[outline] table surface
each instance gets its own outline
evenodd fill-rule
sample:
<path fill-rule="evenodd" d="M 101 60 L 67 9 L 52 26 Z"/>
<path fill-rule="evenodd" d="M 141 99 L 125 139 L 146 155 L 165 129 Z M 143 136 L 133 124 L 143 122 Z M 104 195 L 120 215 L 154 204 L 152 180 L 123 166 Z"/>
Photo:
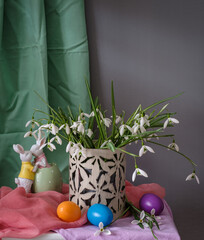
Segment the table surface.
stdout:
<path fill-rule="evenodd" d="M 50 232 L 50 233 L 43 234 L 35 238 L 32 239 L 34 240 L 64 240 L 64 238 L 59 234 L 54 232 Z M 2 240 L 27 240 L 24 238 L 2 238 Z"/>
<path fill-rule="evenodd" d="M 107 236 L 102 233 L 99 237 L 95 237 L 94 234 L 99 228 L 88 223 L 82 227 L 65 229 L 59 229 L 54 232 L 50 232 L 46 234 L 43 234 L 38 237 L 31 239 L 36 240 L 76 240 L 116 240 L 114 239 L 121 240 L 152 240 L 154 239 L 150 229 L 148 228 L 142 229 L 137 225 L 130 223 L 134 219 L 132 215 L 128 217 L 119 219 L 107 228 L 111 231 L 111 235 Z M 153 231 L 159 240 L 181 240 L 176 227 L 174 223 L 172 215 L 171 210 L 165 201 L 165 206 L 163 211 L 160 217 L 162 218 L 157 220 L 160 226 L 160 230 L 153 226 Z M 24 238 L 2 238 L 2 240 L 24 240 Z"/>

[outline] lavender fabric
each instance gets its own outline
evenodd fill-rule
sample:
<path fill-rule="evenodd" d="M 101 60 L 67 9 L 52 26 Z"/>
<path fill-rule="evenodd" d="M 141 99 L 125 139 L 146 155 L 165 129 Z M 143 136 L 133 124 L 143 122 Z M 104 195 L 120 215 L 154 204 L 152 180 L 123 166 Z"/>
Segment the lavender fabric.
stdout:
<path fill-rule="evenodd" d="M 94 234 L 99 228 L 88 223 L 82 227 L 78 228 L 62 229 L 54 230 L 67 240 L 116 240 L 114 239 L 121 240 L 132 240 L 136 239 L 143 240 L 152 240 L 154 239 L 151 232 L 148 228 L 142 230 L 139 226 L 131 224 L 133 217 L 132 216 L 124 218 L 118 220 L 114 223 L 108 228 L 111 232 L 111 235 L 108 236 L 102 233 L 97 237 L 94 236 Z M 164 209 L 160 216 L 162 218 L 158 221 L 160 224 L 160 231 L 155 226 L 153 229 L 154 233 L 159 240 L 180 240 L 180 237 L 174 223 L 172 213 L 170 208 L 164 199 Z"/>

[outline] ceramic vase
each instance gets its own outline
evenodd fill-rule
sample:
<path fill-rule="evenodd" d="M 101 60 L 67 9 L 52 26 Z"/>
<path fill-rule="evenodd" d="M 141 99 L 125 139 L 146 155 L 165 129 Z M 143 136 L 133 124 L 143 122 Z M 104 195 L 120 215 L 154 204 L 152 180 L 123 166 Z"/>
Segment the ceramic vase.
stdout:
<path fill-rule="evenodd" d="M 70 149 L 69 168 L 69 193 L 70 201 L 72 201 L 79 205 L 82 211 L 82 213 L 86 210 L 92 205 L 96 203 L 100 203 L 105 205 L 109 207 L 113 213 L 114 219 L 118 217 L 124 211 L 125 203 L 125 184 L 126 164 L 125 157 L 124 153 L 118 150 L 115 152 L 105 149 L 86 149 L 83 155 L 79 153 L 75 155 L 74 149 Z"/>
<path fill-rule="evenodd" d="M 60 170 L 59 169 L 55 163 L 51 163 L 49 168 L 44 168 L 38 169 L 35 175 L 35 177 L 32 188 L 32 192 L 37 193 L 37 192 L 50 191 L 54 191 L 61 192 L 62 190 L 62 186 L 63 182 Z"/>

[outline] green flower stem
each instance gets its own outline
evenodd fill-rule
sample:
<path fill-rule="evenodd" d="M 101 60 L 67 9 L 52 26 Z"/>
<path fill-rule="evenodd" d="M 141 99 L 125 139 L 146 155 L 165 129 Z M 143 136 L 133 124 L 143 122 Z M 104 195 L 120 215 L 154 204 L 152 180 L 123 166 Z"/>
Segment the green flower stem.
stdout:
<path fill-rule="evenodd" d="M 59 118 L 60 118 L 59 114 L 44 100 L 40 95 L 41 94 L 39 94 L 35 91 L 34 91 L 38 96 L 41 100 L 42 101 L 44 102 L 53 113 L 55 113 L 55 115 Z"/>
<path fill-rule="evenodd" d="M 104 135 L 100 122 L 97 111 L 96 110 L 93 100 L 90 90 L 89 85 L 87 80 L 85 80 L 85 81 L 87 88 L 89 96 L 91 103 L 94 113 L 94 115 L 96 119 L 97 124 L 99 129 L 102 142 L 104 141 Z"/>
<path fill-rule="evenodd" d="M 139 112 L 140 110 L 141 112 L 141 105 L 139 105 L 135 112 L 132 114 L 126 122 L 126 125 L 128 125 L 133 121 L 135 117 Z"/>
<path fill-rule="evenodd" d="M 161 146 L 175 152 L 179 154 L 188 160 L 193 166 L 195 169 L 195 166 L 197 166 L 193 161 L 184 154 L 179 151 L 179 152 L 169 147 L 159 143 L 148 140 L 147 142 L 149 142 L 156 145 Z"/>
<path fill-rule="evenodd" d="M 111 137 L 112 141 L 114 140 L 115 130 L 116 113 L 115 106 L 114 90 L 113 85 L 113 80 L 111 83 L 111 93 L 112 107 L 112 114 L 113 118 L 112 123 L 112 133 Z"/>
<path fill-rule="evenodd" d="M 130 206 L 128 206 L 122 214 L 109 224 L 108 225 L 104 227 L 104 229 L 111 225 L 116 221 L 122 217 L 127 213 L 130 208 Z"/>
<path fill-rule="evenodd" d="M 125 149 L 120 148 L 116 148 L 116 149 L 121 151 L 131 156 L 135 157 L 139 157 L 139 155 L 134 154 L 124 150 Z"/>

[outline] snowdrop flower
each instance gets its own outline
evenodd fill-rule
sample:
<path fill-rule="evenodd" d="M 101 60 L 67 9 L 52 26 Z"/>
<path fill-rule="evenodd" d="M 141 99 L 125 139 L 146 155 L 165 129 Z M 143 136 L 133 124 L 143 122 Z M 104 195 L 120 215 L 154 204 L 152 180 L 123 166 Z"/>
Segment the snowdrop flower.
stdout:
<path fill-rule="evenodd" d="M 110 126 L 112 122 L 112 120 L 108 118 L 104 118 L 102 119 L 106 127 L 110 127 Z"/>
<path fill-rule="evenodd" d="M 132 128 L 132 132 L 135 134 L 137 134 L 138 130 L 140 130 L 142 134 L 143 133 L 147 131 L 146 130 L 143 125 L 139 125 L 139 124 L 135 122 L 135 123 Z"/>
<path fill-rule="evenodd" d="M 198 184 L 200 183 L 198 176 L 195 174 L 195 170 L 194 172 L 187 176 L 186 181 L 191 180 L 195 178 Z"/>
<path fill-rule="evenodd" d="M 148 177 L 147 173 L 141 169 L 137 167 L 134 171 L 132 175 L 132 182 L 134 182 L 136 178 L 137 175 L 142 175 L 140 176 Z"/>
<path fill-rule="evenodd" d="M 132 128 L 133 135 L 134 133 L 136 135 L 140 127 L 140 124 L 139 126 L 136 122 Z"/>
<path fill-rule="evenodd" d="M 122 118 L 121 117 L 116 115 L 116 116 L 115 124 L 119 124 L 117 123 L 121 122 Z"/>
<path fill-rule="evenodd" d="M 47 143 L 43 144 L 40 148 L 40 150 L 44 148 L 46 145 L 47 147 L 50 151 L 56 150 L 56 148 L 54 144 L 52 142 L 48 141 Z"/>
<path fill-rule="evenodd" d="M 134 117 L 134 119 L 137 119 L 135 120 L 139 119 L 140 115 L 139 113 L 135 115 L 137 116 Z"/>
<path fill-rule="evenodd" d="M 87 132 L 88 137 L 92 138 L 90 137 L 93 135 L 93 131 L 90 129 L 88 129 Z"/>
<path fill-rule="evenodd" d="M 62 145 L 62 141 L 60 137 L 58 136 L 53 137 L 50 141 L 51 142 L 56 141 L 57 144 Z"/>
<path fill-rule="evenodd" d="M 179 146 L 174 142 L 172 143 L 167 146 L 171 149 L 166 149 L 168 150 L 172 149 L 177 151 L 178 153 L 179 151 Z"/>
<path fill-rule="evenodd" d="M 74 144 L 73 142 L 74 146 L 72 147 L 74 148 L 74 152 L 72 156 L 73 157 L 75 157 L 78 153 L 82 155 L 82 156 L 86 158 L 86 150 L 81 144 L 81 143 Z"/>
<path fill-rule="evenodd" d="M 74 133 L 75 135 L 76 133 L 76 131 L 80 133 L 84 134 L 85 130 L 84 126 L 82 122 L 83 121 L 76 121 L 78 122 L 73 122 L 73 125 L 69 128 L 72 128 Z"/>
<path fill-rule="evenodd" d="M 141 224 L 145 227 L 149 227 L 149 225 L 145 222 L 142 220 L 145 218 L 145 214 L 144 209 L 140 214 L 140 220 L 134 220 L 130 223 L 135 224 Z"/>
<path fill-rule="evenodd" d="M 119 127 L 119 130 L 121 137 L 124 133 L 125 129 L 125 125 L 124 124 Z"/>
<path fill-rule="evenodd" d="M 155 209 L 153 208 L 150 213 L 153 218 L 157 219 L 161 219 L 161 217 L 159 216 L 155 216 Z"/>
<path fill-rule="evenodd" d="M 129 126 L 124 124 L 120 126 L 119 129 L 120 134 L 122 137 L 125 131 L 125 127 L 126 128 L 132 133 L 132 128 Z"/>
<path fill-rule="evenodd" d="M 70 140 L 66 147 L 66 152 L 69 152 L 72 145 L 72 142 Z"/>
<path fill-rule="evenodd" d="M 31 120 L 29 120 L 25 125 L 25 127 L 28 127 L 31 123 L 31 127 L 34 128 L 35 126 L 35 125 L 39 127 L 39 123 L 33 119 Z"/>
<path fill-rule="evenodd" d="M 80 133 L 84 134 L 85 130 L 84 125 L 80 122 L 77 128 L 77 131 Z"/>
<path fill-rule="evenodd" d="M 157 134 L 155 133 L 148 136 L 150 137 L 146 139 L 149 140 L 151 140 L 152 137 L 155 137 L 158 141 L 159 139 L 159 138 Z"/>
<path fill-rule="evenodd" d="M 110 127 L 110 126 L 112 122 L 112 120 L 108 118 L 104 118 L 103 115 L 99 110 L 100 109 L 96 109 L 97 112 L 99 112 L 102 122 L 104 123 L 106 127 Z"/>
<path fill-rule="evenodd" d="M 62 125 L 61 125 L 59 129 L 60 130 L 63 128 L 65 128 L 66 134 L 69 135 L 70 133 L 70 128 L 68 124 L 66 123 Z"/>
<path fill-rule="evenodd" d="M 97 230 L 94 234 L 94 236 L 98 236 L 102 233 L 104 233 L 106 235 L 110 235 L 111 233 L 111 231 L 107 229 L 104 229 L 103 223 L 101 221 L 99 224 L 99 230 Z"/>
<path fill-rule="evenodd" d="M 28 137 L 33 135 L 33 132 L 31 131 L 29 131 L 25 133 L 24 138 Z"/>
<path fill-rule="evenodd" d="M 56 135 L 56 132 L 57 134 L 59 130 L 57 126 L 52 123 L 51 125 L 50 123 L 50 132 L 54 135 Z"/>
<path fill-rule="evenodd" d="M 140 125 L 141 127 L 145 125 L 146 124 L 148 126 L 150 126 L 149 119 L 148 121 L 149 116 L 147 115 L 143 116 L 142 116 L 140 120 Z"/>
<path fill-rule="evenodd" d="M 86 118 L 84 117 L 91 118 L 89 117 L 94 117 L 94 112 L 93 111 L 89 114 L 82 112 L 78 117 L 78 121 L 82 120 L 80 119 L 84 120 Z"/>
<path fill-rule="evenodd" d="M 152 153 L 155 153 L 153 149 L 151 147 L 144 145 L 143 145 L 140 150 L 139 153 L 139 155 L 140 157 L 148 151 Z"/>
<path fill-rule="evenodd" d="M 29 131 L 24 134 L 24 138 L 33 136 L 37 141 L 37 137 L 35 133 L 37 131 L 32 132 L 31 130 Z"/>
<path fill-rule="evenodd" d="M 168 125 L 168 123 L 174 123 L 178 124 L 179 122 L 177 119 L 169 117 L 164 123 L 163 128 L 165 129 Z"/>

